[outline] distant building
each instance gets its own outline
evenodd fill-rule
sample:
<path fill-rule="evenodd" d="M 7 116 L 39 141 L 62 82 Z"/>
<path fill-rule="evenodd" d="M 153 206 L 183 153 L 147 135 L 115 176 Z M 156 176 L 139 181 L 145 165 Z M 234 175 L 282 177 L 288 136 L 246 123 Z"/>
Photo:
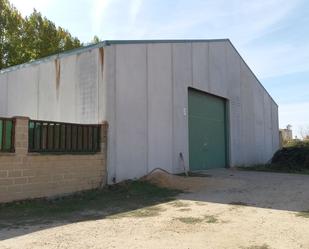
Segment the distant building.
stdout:
<path fill-rule="evenodd" d="M 293 140 L 293 133 L 291 128 L 292 126 L 290 125 L 286 125 L 288 126 L 284 129 L 280 129 L 281 138 L 283 142 L 283 143 L 288 141 Z"/>

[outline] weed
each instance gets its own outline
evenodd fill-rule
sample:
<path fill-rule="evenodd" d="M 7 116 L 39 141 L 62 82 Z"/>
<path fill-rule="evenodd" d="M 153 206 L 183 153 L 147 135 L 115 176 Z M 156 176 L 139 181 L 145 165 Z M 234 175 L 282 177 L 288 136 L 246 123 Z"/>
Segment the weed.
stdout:
<path fill-rule="evenodd" d="M 239 201 L 236 201 L 228 203 L 231 205 L 240 206 L 246 206 L 250 205 L 244 202 Z"/>
<path fill-rule="evenodd" d="M 189 172 L 186 173 L 188 174 L 182 173 L 178 174 L 179 176 L 190 177 L 212 177 L 212 175 L 201 172 L 193 172 L 189 171 Z"/>
<path fill-rule="evenodd" d="M 264 245 L 256 245 L 243 248 L 245 249 L 270 249 L 270 247 L 266 244 L 262 244 Z"/>
<path fill-rule="evenodd" d="M 154 206 L 155 207 L 151 207 L 143 208 L 127 212 L 117 214 L 109 216 L 108 218 L 114 219 L 119 218 L 130 217 L 139 218 L 154 217 L 160 215 L 160 212 L 165 211 L 163 208 Z"/>
<path fill-rule="evenodd" d="M 299 217 L 308 218 L 309 218 L 309 210 L 305 211 L 298 212 L 296 215 Z"/>
<path fill-rule="evenodd" d="M 180 207 L 178 208 L 182 207 L 186 207 L 191 206 L 189 204 L 178 200 L 176 201 L 170 202 L 169 204 L 174 207 Z"/>
<path fill-rule="evenodd" d="M 199 206 L 206 206 L 207 204 L 203 202 L 197 201 L 194 203 Z"/>
<path fill-rule="evenodd" d="M 203 222 L 203 219 L 194 217 L 177 217 L 179 218 L 174 218 L 174 220 L 177 220 L 183 223 L 188 224 L 195 224 Z"/>
<path fill-rule="evenodd" d="M 211 215 L 204 215 L 204 219 L 205 219 L 207 223 L 218 223 L 219 221 L 215 216 Z"/>
<path fill-rule="evenodd" d="M 193 209 L 189 208 L 180 208 L 182 209 L 178 209 L 178 211 L 183 212 L 191 211 Z"/>

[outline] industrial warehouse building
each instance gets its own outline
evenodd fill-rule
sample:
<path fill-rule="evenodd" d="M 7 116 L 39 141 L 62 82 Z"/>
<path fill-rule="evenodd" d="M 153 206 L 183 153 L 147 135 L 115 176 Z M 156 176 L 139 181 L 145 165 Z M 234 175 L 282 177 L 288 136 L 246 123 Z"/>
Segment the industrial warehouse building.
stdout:
<path fill-rule="evenodd" d="M 158 167 L 173 173 L 179 173 L 188 170 L 199 170 L 265 163 L 269 161 L 274 153 L 279 147 L 278 106 L 264 88 L 238 53 L 230 40 L 180 40 L 158 41 L 106 41 L 3 70 L 0 74 L 0 117 L 26 116 L 32 119 L 92 124 L 107 121 L 109 125 L 107 144 L 107 173 L 109 182 L 140 177 Z"/>

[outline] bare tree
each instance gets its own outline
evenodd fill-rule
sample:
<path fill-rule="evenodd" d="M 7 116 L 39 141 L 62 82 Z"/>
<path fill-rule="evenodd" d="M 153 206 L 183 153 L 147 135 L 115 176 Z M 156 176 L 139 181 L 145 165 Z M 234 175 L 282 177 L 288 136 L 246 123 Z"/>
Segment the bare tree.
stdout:
<path fill-rule="evenodd" d="M 309 140 L 309 126 L 301 126 L 299 130 L 300 135 L 303 140 Z"/>

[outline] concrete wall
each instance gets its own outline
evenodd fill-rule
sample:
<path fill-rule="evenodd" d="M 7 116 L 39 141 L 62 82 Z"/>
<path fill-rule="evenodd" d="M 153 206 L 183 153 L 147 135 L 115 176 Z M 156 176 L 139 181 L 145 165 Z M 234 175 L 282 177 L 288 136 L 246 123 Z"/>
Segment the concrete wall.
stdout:
<path fill-rule="evenodd" d="M 44 155 L 36 153 L 28 153 L 28 118 L 17 118 L 15 129 L 15 153 L 0 153 L 0 203 L 25 199 L 33 198 L 54 196 L 61 195 L 78 191 L 86 190 L 100 187 L 106 183 L 106 140 L 107 126 L 102 124 L 102 131 L 101 144 L 102 152 L 94 155 Z"/>
<path fill-rule="evenodd" d="M 249 165 L 267 162 L 279 147 L 278 112 L 277 105 L 262 86 L 229 41 L 215 41 L 213 42 L 161 43 L 137 44 L 117 44 L 105 47 L 106 74 L 103 82 L 108 96 L 112 99 L 106 106 L 107 119 L 110 124 L 108 161 L 109 181 L 114 178 L 118 181 L 129 178 L 142 176 L 156 167 L 160 167 L 174 173 L 183 171 L 183 166 L 180 160 L 179 153 L 184 154 L 185 167 L 189 169 L 187 108 L 188 86 L 228 99 L 230 123 L 230 166 Z"/>

